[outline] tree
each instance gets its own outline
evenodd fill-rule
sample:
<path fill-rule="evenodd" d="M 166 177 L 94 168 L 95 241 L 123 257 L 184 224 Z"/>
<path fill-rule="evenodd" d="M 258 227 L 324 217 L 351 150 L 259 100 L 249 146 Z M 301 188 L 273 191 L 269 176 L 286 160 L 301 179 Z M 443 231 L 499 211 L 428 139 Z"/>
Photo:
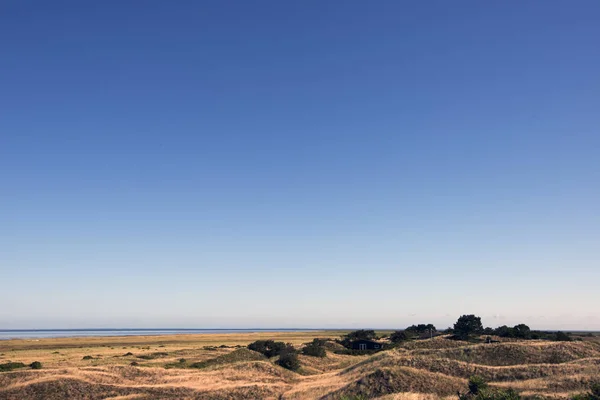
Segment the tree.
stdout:
<path fill-rule="evenodd" d="M 400 342 L 408 340 L 408 335 L 403 331 L 395 331 L 390 337 L 390 341 L 393 343 L 400 343 Z"/>
<path fill-rule="evenodd" d="M 514 337 L 515 335 L 514 329 L 509 327 L 505 325 L 504 325 L 495 329 L 495 333 L 497 336 L 504 337 Z"/>
<path fill-rule="evenodd" d="M 454 333 L 456 337 L 463 340 L 468 339 L 470 335 L 479 334 L 483 331 L 483 326 L 481 322 L 481 318 L 474 315 L 462 315 L 457 321 L 454 325 Z"/>
<path fill-rule="evenodd" d="M 527 325 L 523 324 L 519 324 L 513 327 L 514 336 L 518 338 L 526 339 L 530 339 L 531 337 L 531 330 Z"/>
<path fill-rule="evenodd" d="M 418 334 L 425 333 L 436 332 L 436 327 L 432 324 L 420 324 L 418 325 L 412 325 L 404 330 L 406 331 L 420 333 Z"/>
<path fill-rule="evenodd" d="M 490 327 L 486 327 L 483 332 L 483 334 L 488 335 L 493 335 L 495 334 L 495 330 L 494 329 Z"/>

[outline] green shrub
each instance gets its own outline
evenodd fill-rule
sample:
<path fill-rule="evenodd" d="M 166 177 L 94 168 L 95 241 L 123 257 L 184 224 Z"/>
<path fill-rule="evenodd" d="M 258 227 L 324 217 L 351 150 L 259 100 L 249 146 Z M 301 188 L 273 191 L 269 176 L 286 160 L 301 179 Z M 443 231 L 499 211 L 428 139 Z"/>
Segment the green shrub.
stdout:
<path fill-rule="evenodd" d="M 572 341 L 572 339 L 568 334 L 561 331 L 555 332 L 553 340 L 558 341 Z"/>
<path fill-rule="evenodd" d="M 487 388 L 487 384 L 483 378 L 479 376 L 471 376 L 469 379 L 468 383 L 469 391 L 471 394 L 477 395 L 483 389 Z"/>
<path fill-rule="evenodd" d="M 295 351 L 289 351 L 285 350 L 280 356 L 277 362 L 277 364 L 284 368 L 294 371 L 297 371 L 300 367 L 300 362 L 297 355 Z"/>
<path fill-rule="evenodd" d="M 396 331 L 390 335 L 390 340 L 393 343 L 399 343 L 405 341 L 409 339 L 408 335 L 403 331 Z"/>
<path fill-rule="evenodd" d="M 89 360 L 94 359 L 94 357 L 89 355 L 84 356 L 82 359 L 85 360 Z"/>
<path fill-rule="evenodd" d="M 309 356 L 318 357 L 326 357 L 326 351 L 324 345 L 324 341 L 320 339 L 315 339 L 310 343 L 306 344 L 302 350 L 302 354 Z"/>
<path fill-rule="evenodd" d="M 578 394 L 572 397 L 572 400 L 600 400 L 600 381 L 596 382 L 591 383 L 590 388 L 590 392 L 582 394 Z"/>
<path fill-rule="evenodd" d="M 20 362 L 6 362 L 8 363 L 0 364 L 0 372 L 12 371 L 13 370 L 18 368 L 22 368 L 26 367 L 26 365 Z"/>
<path fill-rule="evenodd" d="M 261 353 L 266 356 L 270 358 L 281 354 L 283 350 L 292 345 L 287 344 L 287 345 L 283 342 L 276 342 L 272 340 L 258 340 L 248 345 L 248 349 Z"/>
<path fill-rule="evenodd" d="M 137 358 L 148 360 L 154 360 L 152 359 L 167 357 L 169 354 L 165 352 L 156 352 L 152 353 L 143 355 L 138 355 Z"/>
<path fill-rule="evenodd" d="M 471 376 L 468 382 L 469 392 L 462 394 L 458 393 L 459 400 L 520 400 L 520 395 L 513 389 L 502 390 L 489 388 L 487 384 L 483 378 L 478 376 Z"/>
<path fill-rule="evenodd" d="M 37 361 L 33 361 L 29 366 L 33 369 L 42 369 L 42 365 L 41 362 Z"/>

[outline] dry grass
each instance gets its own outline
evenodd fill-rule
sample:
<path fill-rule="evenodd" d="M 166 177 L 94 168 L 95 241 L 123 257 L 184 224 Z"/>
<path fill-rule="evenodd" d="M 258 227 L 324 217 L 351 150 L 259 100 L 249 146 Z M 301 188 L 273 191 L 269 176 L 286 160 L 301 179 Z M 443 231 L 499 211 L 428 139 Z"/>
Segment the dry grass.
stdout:
<path fill-rule="evenodd" d="M 354 356 L 335 354 L 329 351 L 326 358 L 300 356 L 302 367 L 299 373 L 286 371 L 261 355 L 239 347 L 259 339 L 271 338 L 296 344 L 305 343 L 316 337 L 339 337 L 340 332 L 282 332 L 276 333 L 196 335 L 149 337 L 47 339 L 36 341 L 0 341 L 0 363 L 11 361 L 27 364 L 40 360 L 45 367 L 40 370 L 22 369 L 0 373 L 0 399 L 246 399 L 338 399 L 346 394 L 386 400 L 431 400 L 441 398 L 450 399 L 457 390 L 466 390 L 466 379 L 473 374 L 483 375 L 493 386 L 514 388 L 524 394 L 560 398 L 583 391 L 591 380 L 600 376 L 600 344 L 596 341 L 562 343 L 537 341 L 488 344 L 474 344 L 438 338 L 407 343 L 400 347 L 370 356 Z M 93 356 L 92 360 L 82 360 L 85 355 Z M 140 366 L 129 366 L 135 360 Z M 196 362 L 200 368 L 191 368 Z"/>

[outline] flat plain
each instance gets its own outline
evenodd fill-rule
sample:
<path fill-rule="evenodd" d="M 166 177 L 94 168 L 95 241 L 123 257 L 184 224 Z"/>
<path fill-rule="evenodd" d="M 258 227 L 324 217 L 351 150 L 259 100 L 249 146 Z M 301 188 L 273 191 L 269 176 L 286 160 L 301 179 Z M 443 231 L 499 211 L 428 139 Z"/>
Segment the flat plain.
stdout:
<path fill-rule="evenodd" d="M 0 399 L 302 399 L 409 399 L 413 400 L 456 399 L 457 391 L 466 391 L 468 378 L 473 375 L 483 376 L 493 387 L 515 389 L 523 396 L 559 399 L 586 391 L 592 381 L 600 379 L 600 338 L 596 336 L 570 342 L 502 340 L 498 343 L 474 343 L 451 340 L 443 336 L 430 339 L 408 341 L 394 348 L 369 355 L 352 355 L 335 353 L 342 346 L 331 341 L 325 358 L 300 355 L 301 369 L 296 372 L 286 370 L 261 354 L 249 350 L 245 347 L 254 340 L 269 339 L 290 343 L 298 348 L 315 338 L 339 338 L 343 331 L 308 331 L 304 332 L 277 332 L 152 336 L 64 338 L 0 341 L 0 364 L 17 361 L 28 365 L 36 360 L 42 363 L 42 369 L 20 368 L 0 373 Z"/>

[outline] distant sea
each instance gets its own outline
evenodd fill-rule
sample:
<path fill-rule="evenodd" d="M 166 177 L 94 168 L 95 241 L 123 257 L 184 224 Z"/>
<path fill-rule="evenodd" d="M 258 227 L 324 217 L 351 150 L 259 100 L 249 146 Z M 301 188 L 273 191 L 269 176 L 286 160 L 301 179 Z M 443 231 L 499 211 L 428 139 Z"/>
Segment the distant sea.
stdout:
<path fill-rule="evenodd" d="M 32 339 L 32 340 L 44 338 L 69 337 L 115 336 L 139 336 L 189 334 L 233 333 L 270 332 L 283 332 L 281 331 L 291 332 L 310 331 L 315 329 L 176 329 L 171 329 L 51 329 L 29 330 L 0 330 L 0 340 L 15 339 Z"/>

